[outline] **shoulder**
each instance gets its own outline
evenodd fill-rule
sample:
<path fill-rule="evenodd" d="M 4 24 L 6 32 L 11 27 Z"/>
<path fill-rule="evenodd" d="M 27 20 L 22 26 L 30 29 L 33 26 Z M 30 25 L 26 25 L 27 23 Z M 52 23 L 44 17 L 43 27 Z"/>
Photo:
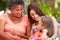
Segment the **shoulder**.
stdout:
<path fill-rule="evenodd" d="M 6 13 L 2 13 L 4 14 L 0 15 L 0 20 L 6 21 L 7 14 Z"/>
<path fill-rule="evenodd" d="M 55 17 L 51 17 L 53 21 L 54 26 L 57 26 L 57 21 Z"/>
<path fill-rule="evenodd" d="M 54 22 L 57 22 L 56 18 L 52 16 L 53 17 L 51 17 Z"/>
<path fill-rule="evenodd" d="M 4 13 L 1 15 L 0 16 L 0 23 L 5 23 L 6 21 L 5 17 L 6 17 Z"/>
<path fill-rule="evenodd" d="M 27 15 L 23 15 L 24 20 L 25 19 L 28 19 L 28 16 Z"/>
<path fill-rule="evenodd" d="M 3 15 L 0 15 L 0 20 L 2 20 L 5 16 L 5 14 L 1 14 Z"/>
<path fill-rule="evenodd" d="M 54 29 L 54 35 L 51 37 L 54 38 L 57 36 L 57 27 L 58 29 L 57 21 L 55 17 L 51 17 L 53 21 Z"/>
<path fill-rule="evenodd" d="M 30 25 L 30 22 L 27 15 L 23 15 L 23 19 L 26 24 L 29 25 Z"/>
<path fill-rule="evenodd" d="M 28 16 L 26 15 L 24 15 L 24 19 L 28 22 L 29 22 Z"/>

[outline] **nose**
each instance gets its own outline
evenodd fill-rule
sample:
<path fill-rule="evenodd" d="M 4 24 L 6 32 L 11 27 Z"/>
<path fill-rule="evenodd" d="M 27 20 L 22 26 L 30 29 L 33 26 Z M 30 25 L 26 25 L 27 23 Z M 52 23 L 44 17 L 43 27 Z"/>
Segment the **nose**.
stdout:
<path fill-rule="evenodd" d="M 23 11 L 18 11 L 18 14 L 21 14 L 22 12 Z"/>
<path fill-rule="evenodd" d="M 35 14 L 35 18 L 38 18 L 37 14 L 36 16 Z"/>

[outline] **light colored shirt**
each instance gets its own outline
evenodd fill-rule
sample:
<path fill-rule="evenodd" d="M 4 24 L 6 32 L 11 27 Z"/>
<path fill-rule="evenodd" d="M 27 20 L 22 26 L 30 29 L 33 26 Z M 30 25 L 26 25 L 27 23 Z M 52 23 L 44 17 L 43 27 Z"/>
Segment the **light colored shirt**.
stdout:
<path fill-rule="evenodd" d="M 28 21 L 27 15 L 25 15 L 22 17 L 22 21 L 20 23 L 16 24 L 13 23 L 9 18 L 7 13 L 5 14 L 3 14 L 0 18 L 1 19 L 5 21 L 6 21 L 6 23 L 4 31 L 6 34 L 17 40 L 21 40 L 22 38 L 18 36 L 13 34 L 13 32 L 17 31 L 20 35 L 20 33 L 25 34 L 26 32 L 26 28 L 29 22 Z"/>

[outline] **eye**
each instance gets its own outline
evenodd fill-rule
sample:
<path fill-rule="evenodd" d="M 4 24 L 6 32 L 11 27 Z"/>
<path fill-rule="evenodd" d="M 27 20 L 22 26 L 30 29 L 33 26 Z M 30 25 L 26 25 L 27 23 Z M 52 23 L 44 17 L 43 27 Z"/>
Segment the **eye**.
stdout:
<path fill-rule="evenodd" d="M 31 15 L 34 16 L 33 12 Z"/>
<path fill-rule="evenodd" d="M 16 11 L 19 11 L 19 9 L 16 9 Z"/>
<path fill-rule="evenodd" d="M 40 16 L 36 13 L 36 14 L 38 17 Z"/>
<path fill-rule="evenodd" d="M 19 9 L 22 10 L 24 9 Z"/>

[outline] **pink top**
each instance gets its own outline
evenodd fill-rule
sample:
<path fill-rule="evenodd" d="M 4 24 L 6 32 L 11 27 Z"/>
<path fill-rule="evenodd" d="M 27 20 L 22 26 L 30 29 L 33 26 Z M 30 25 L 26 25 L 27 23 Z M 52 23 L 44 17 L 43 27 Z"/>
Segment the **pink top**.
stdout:
<path fill-rule="evenodd" d="M 5 28 L 4 32 L 9 35 L 13 38 L 17 40 L 19 40 L 23 39 L 16 35 L 13 35 L 13 31 L 16 30 L 14 31 L 18 31 L 18 33 L 22 33 L 25 34 L 26 32 L 26 28 L 28 21 L 28 19 L 26 15 L 24 15 L 21 22 L 17 24 L 14 24 L 9 18 L 7 14 L 8 13 L 3 14 L 0 18 L 7 22 Z"/>

